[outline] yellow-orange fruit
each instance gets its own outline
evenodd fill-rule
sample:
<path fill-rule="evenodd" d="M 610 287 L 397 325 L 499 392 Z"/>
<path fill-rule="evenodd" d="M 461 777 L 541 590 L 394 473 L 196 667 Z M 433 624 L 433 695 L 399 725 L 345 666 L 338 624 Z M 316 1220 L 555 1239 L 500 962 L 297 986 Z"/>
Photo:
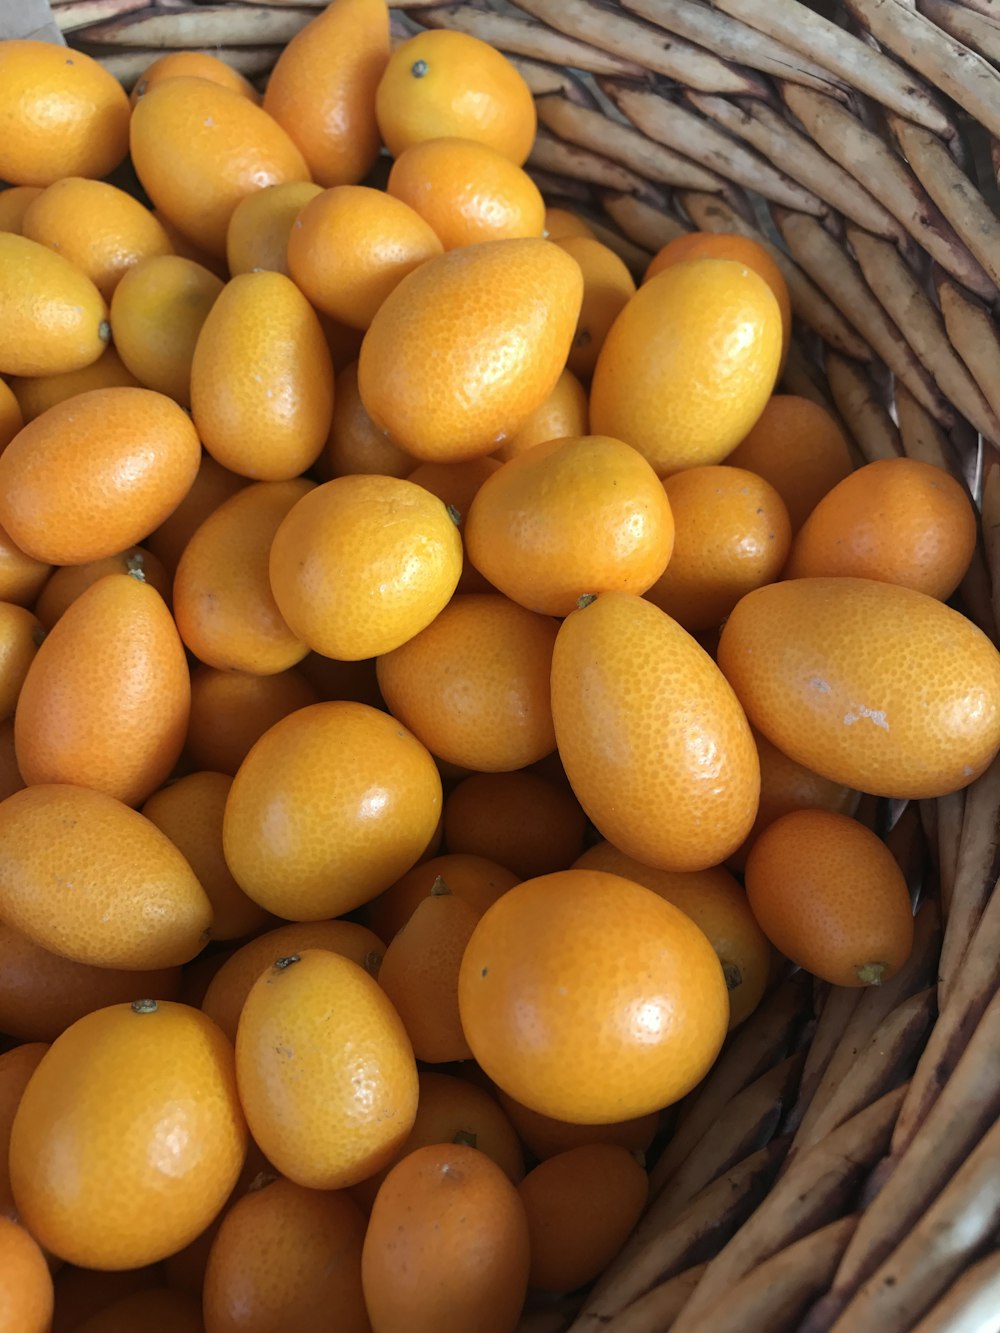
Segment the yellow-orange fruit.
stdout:
<path fill-rule="evenodd" d="M 228 226 L 226 249 L 228 267 L 232 276 L 260 269 L 288 275 L 287 256 L 288 239 L 294 222 L 306 204 L 322 192 L 322 187 L 312 182 L 300 181 L 266 187 L 243 198 L 234 211 Z"/>
<path fill-rule="evenodd" d="M 603 836 L 623 851 L 645 864 L 671 870 L 699 870 L 718 864 L 742 843 L 754 821 L 759 795 L 759 761 L 748 722 L 732 688 L 706 652 L 678 624 L 643 598 L 623 593 L 607 593 L 566 618 L 560 629 L 553 656 L 552 707 L 560 756 L 576 796 Z"/>
<path fill-rule="evenodd" d="M 718 661 L 755 727 L 791 758 L 832 781 L 876 795 L 917 798 L 944 795 L 966 786 L 983 772 L 1000 749 L 1000 652 L 974 624 L 936 599 L 911 589 L 867 579 L 811 578 L 768 585 L 744 596 L 729 618 L 719 640 Z"/>
<path fill-rule="evenodd" d="M 124 363 L 116 348 L 109 344 L 99 358 L 82 369 L 49 375 L 18 377 L 11 377 L 10 384 L 22 412 L 25 424 L 32 421 L 50 408 L 68 399 L 95 389 L 126 387 L 144 387 L 140 381 Z"/>
<path fill-rule="evenodd" d="M 110 335 L 107 304 L 90 278 L 62 255 L 37 242 L 10 232 L 0 232 L 0 309 L 4 310 L 0 327 L 0 374 L 18 376 L 52 375 L 81 369 L 96 361 L 106 349 Z"/>

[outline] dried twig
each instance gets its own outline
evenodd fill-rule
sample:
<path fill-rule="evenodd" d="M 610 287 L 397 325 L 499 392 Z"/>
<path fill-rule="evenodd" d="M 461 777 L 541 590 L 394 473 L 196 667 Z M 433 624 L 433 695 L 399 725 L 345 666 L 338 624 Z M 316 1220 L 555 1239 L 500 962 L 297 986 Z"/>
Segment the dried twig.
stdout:
<path fill-rule="evenodd" d="M 930 1207 L 922 1214 L 892 1254 L 863 1285 L 834 1324 L 831 1333 L 910 1333 L 915 1323 L 973 1259 L 983 1252 L 1000 1226 L 1000 1120 L 996 1121 Z"/>
<path fill-rule="evenodd" d="M 981 1333 L 990 1327 L 1000 1306 L 1000 1250 L 996 1250 L 970 1268 L 954 1283 L 914 1329 L 912 1333 Z"/>
<path fill-rule="evenodd" d="M 912 6 L 899 0 L 845 0 L 848 9 L 884 46 L 893 51 L 909 66 L 923 74 L 933 86 L 942 90 L 992 133 L 1000 135 L 1000 74 L 983 57 L 949 36 Z"/>
<path fill-rule="evenodd" d="M 606 188 L 629 192 L 641 192 L 645 182 L 612 160 L 580 147 L 571 145 L 540 127 L 527 163 L 532 167 L 588 181 Z"/>
<path fill-rule="evenodd" d="M 961 830 L 964 815 L 965 791 L 963 790 L 937 799 L 933 804 L 936 811 L 936 834 L 940 895 L 944 917 L 948 916 L 953 895 L 959 850 Z"/>
<path fill-rule="evenodd" d="M 253 45 L 286 43 L 316 15 L 308 9 L 249 5 L 199 6 L 177 11 L 142 13 L 88 27 L 85 34 L 87 43 L 163 50 L 218 45 Z"/>
<path fill-rule="evenodd" d="M 59 30 L 65 34 L 73 32 L 92 24 L 116 18 L 149 7 L 149 0 L 70 0 L 53 8 L 53 15 Z"/>
<path fill-rule="evenodd" d="M 821 1008 L 815 1030 L 807 1052 L 797 1100 L 783 1125 L 783 1130 L 796 1134 L 808 1109 L 813 1103 L 818 1090 L 822 1085 L 831 1060 L 841 1044 L 844 1033 L 861 997 L 861 991 L 857 988 L 831 987 Z"/>
<path fill-rule="evenodd" d="M 725 98 L 692 92 L 686 98 L 695 108 L 750 144 L 785 174 L 850 219 L 878 235 L 898 241 L 909 237 L 897 220 L 846 170 L 818 148 L 812 140 L 794 128 L 789 121 L 763 102 L 747 99 L 737 103 Z"/>
<path fill-rule="evenodd" d="M 995 286 L 902 161 L 880 137 L 834 100 L 796 85 L 786 84 L 781 88 L 784 101 L 812 138 L 835 160 L 854 175 L 885 207 L 928 253 L 961 282 L 989 301 L 995 294 Z"/>
<path fill-rule="evenodd" d="M 943 111 L 913 76 L 888 58 L 797 0 L 715 0 L 716 7 L 777 39 L 838 75 L 845 83 L 939 134 L 952 138 L 954 130 Z"/>
<path fill-rule="evenodd" d="M 961 475 L 946 434 L 927 412 L 913 397 L 902 383 L 896 385 L 895 402 L 903 450 L 907 456 L 940 468 L 961 481 Z"/>
<path fill-rule="evenodd" d="M 956 1065 L 1000 983 L 1000 888 L 995 887 L 971 942 L 955 985 L 946 1002 L 941 1003 L 939 1015 L 916 1069 L 893 1131 L 892 1154 L 897 1157 L 904 1152 L 924 1122 Z"/>
<path fill-rule="evenodd" d="M 720 176 L 688 157 L 649 138 L 632 127 L 613 120 L 598 111 L 574 104 L 565 97 L 549 96 L 536 99 L 540 123 L 562 139 L 607 158 L 645 179 L 677 187 L 713 191 L 722 189 L 724 182 Z"/>
<path fill-rule="evenodd" d="M 725 178 L 755 191 L 771 201 L 818 217 L 827 213 L 827 206 L 816 196 L 779 171 L 763 158 L 701 117 L 687 110 L 655 91 L 611 79 L 601 79 L 600 86 L 623 114 L 645 134 L 675 150 L 689 153 Z"/>
<path fill-rule="evenodd" d="M 636 282 L 640 281 L 654 254 L 648 248 L 638 245 L 623 235 L 616 229 L 605 225 L 596 217 L 590 216 L 587 220 L 597 239 L 615 252 L 623 260 Z"/>
<path fill-rule="evenodd" d="M 658 1285 L 632 1303 L 604 1327 L 611 1333 L 666 1333 L 685 1305 L 701 1277 L 706 1265 L 699 1264 Z"/>
<path fill-rule="evenodd" d="M 832 413 L 835 411 L 826 382 L 814 360 L 807 356 L 797 338 L 793 337 L 790 343 L 781 382 L 781 391 L 808 399 Z M 846 425 L 841 424 L 846 435 Z"/>
<path fill-rule="evenodd" d="M 688 1333 L 696 1326 L 695 1317 L 710 1309 L 738 1280 L 775 1253 L 842 1214 L 861 1177 L 885 1151 L 906 1088 L 898 1088 L 867 1107 L 800 1156 L 772 1188 L 750 1219 L 708 1265 L 697 1289 L 676 1322 L 674 1331 Z"/>
<path fill-rule="evenodd" d="M 857 1215 L 848 1215 L 808 1234 L 766 1260 L 740 1280 L 690 1324 L 689 1333 L 745 1333 L 749 1330 L 793 1328 L 811 1301 L 825 1291 L 835 1271 L 839 1260 L 857 1225 Z M 649 1324 L 647 1333 L 660 1333 Z"/>
<path fill-rule="evenodd" d="M 629 77 L 645 78 L 646 71 L 642 66 L 560 33 L 537 21 L 478 7 L 471 4 L 455 4 L 421 10 L 420 21 L 428 27 L 443 27 L 472 35 L 502 51 L 597 74 L 617 74 Z"/>
<path fill-rule="evenodd" d="M 931 198 L 995 284 L 1000 284 L 1000 222 L 973 183 L 957 164 L 941 141 L 934 135 L 905 119 L 890 113 L 887 121 L 913 172 Z"/>
<path fill-rule="evenodd" d="M 764 96 L 767 88 L 757 76 L 723 60 L 701 47 L 678 37 L 665 35 L 661 29 L 626 17 L 588 0 L 516 0 L 517 7 L 564 33 L 687 86 L 734 95 Z"/>
<path fill-rule="evenodd" d="M 995 324 L 983 307 L 965 295 L 955 283 L 943 278 L 936 284 L 947 334 L 956 351 L 965 363 L 996 416 L 1000 416 L 1000 341 Z"/>
<path fill-rule="evenodd" d="M 902 452 L 897 428 L 875 392 L 873 384 L 862 366 L 828 350 L 825 361 L 828 380 L 838 411 L 844 419 L 866 462 L 897 456 Z"/>
<path fill-rule="evenodd" d="M 654 254 L 671 240 L 687 232 L 688 228 L 667 214 L 662 207 L 657 207 L 631 195 L 606 191 L 601 197 L 602 205 L 617 227 L 636 244 Z"/>
<path fill-rule="evenodd" d="M 662 28 L 695 42 L 723 58 L 749 67 L 776 78 L 789 79 L 842 98 L 846 91 L 844 83 L 829 71 L 786 45 L 742 22 L 704 4 L 693 4 L 688 0 L 623 0 L 624 7 Z"/>
<path fill-rule="evenodd" d="M 628 1246 L 628 1263 L 612 1265 L 598 1282 L 569 1333 L 594 1333 L 655 1285 L 712 1256 L 754 1210 L 768 1190 L 787 1144 L 787 1139 L 776 1139 L 713 1182 L 663 1231 L 650 1237 L 641 1247 Z"/>
<path fill-rule="evenodd" d="M 1000 804 L 1000 755 L 966 791 L 963 822 L 952 896 L 939 965 L 939 980 L 942 1007 L 947 1004 L 958 977 L 964 957 L 1000 870 L 1000 821 L 996 818 Z"/>
<path fill-rule="evenodd" d="M 775 218 L 794 257 L 854 326 L 861 331 L 890 370 L 902 380 L 922 405 L 942 424 L 952 425 L 955 417 L 897 326 L 888 316 L 841 245 L 813 220 L 803 215 L 775 211 Z"/>
<path fill-rule="evenodd" d="M 874 237 L 862 229 L 848 225 L 847 235 L 868 284 L 897 327 L 906 330 L 906 340 L 942 392 L 973 425 L 990 439 L 1000 442 L 1000 424 L 965 365 L 955 353 L 947 336 L 940 316 L 914 275 L 892 244 Z"/>

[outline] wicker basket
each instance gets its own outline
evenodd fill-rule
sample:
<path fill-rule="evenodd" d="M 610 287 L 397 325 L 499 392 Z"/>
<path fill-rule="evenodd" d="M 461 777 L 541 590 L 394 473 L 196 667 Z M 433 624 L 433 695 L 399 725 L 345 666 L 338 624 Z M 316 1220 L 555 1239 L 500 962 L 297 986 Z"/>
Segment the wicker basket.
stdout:
<path fill-rule="evenodd" d="M 549 199 L 583 211 L 637 273 L 661 244 L 686 229 L 739 231 L 770 244 L 790 286 L 797 327 L 782 387 L 834 410 L 864 461 L 905 453 L 954 472 L 983 509 L 983 543 L 959 594 L 964 611 L 995 638 L 1000 611 L 1000 344 L 994 319 L 999 285 L 1000 15 L 995 0 L 763 0 L 641 0 L 522 0 L 510 4 L 410 5 L 392 16 L 398 37 L 423 25 L 459 28 L 491 42 L 514 59 L 536 94 L 541 129 L 529 165 Z M 979 1333 L 1000 1327 L 1000 894 L 1000 760 L 968 791 L 937 800 L 862 806 L 906 868 L 917 904 L 917 945 L 904 971 L 880 990 L 838 990 L 796 974 L 784 980 L 732 1039 L 709 1078 L 678 1109 L 652 1173 L 652 1203 L 626 1248 L 589 1293 L 525 1315 L 532 1333 L 756 1333 L 876 1333 Z M 70 42 L 98 57 L 128 84 L 164 49 L 212 50 L 252 77 L 264 78 L 282 46 L 316 11 L 309 3 L 197 4 L 182 0 L 52 0 L 56 20 Z"/>

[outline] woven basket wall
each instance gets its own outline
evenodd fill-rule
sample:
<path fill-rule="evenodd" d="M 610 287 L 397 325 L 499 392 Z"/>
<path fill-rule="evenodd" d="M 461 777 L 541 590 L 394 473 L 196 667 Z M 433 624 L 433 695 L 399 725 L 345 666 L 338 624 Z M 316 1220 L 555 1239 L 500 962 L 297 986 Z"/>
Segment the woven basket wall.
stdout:
<path fill-rule="evenodd" d="M 1000 73 L 1000 4 L 988 0 L 830 0 L 813 8 L 792 0 L 636 0 L 519 0 L 518 4 L 411 5 L 393 13 L 398 38 L 423 26 L 459 28 L 510 54 L 537 95 L 540 130 L 529 166 L 549 200 L 581 210 L 638 274 L 658 247 L 683 230 L 739 231 L 769 243 L 789 282 L 797 328 L 782 389 L 815 399 L 837 413 L 863 461 L 904 453 L 948 469 L 964 481 L 983 511 L 983 542 L 958 598 L 963 610 L 995 638 L 1000 607 L 1000 348 L 995 320 L 1000 282 Z M 707 1081 L 679 1108 L 652 1174 L 652 1202 L 630 1243 L 590 1293 L 526 1315 L 524 1330 L 583 1333 L 822 1333 L 983 1333 L 1000 1328 L 1000 924 L 1000 760 L 968 791 L 932 802 L 864 802 L 861 815 L 886 836 L 907 872 L 918 907 L 916 948 L 904 972 L 880 990 L 838 990 L 797 975 L 783 981 L 734 1037 Z M 102 60 L 129 85 L 158 54 L 183 47 L 211 51 L 262 83 L 281 47 L 317 10 L 306 4 L 197 4 L 184 0 L 52 0 L 66 39 Z"/>

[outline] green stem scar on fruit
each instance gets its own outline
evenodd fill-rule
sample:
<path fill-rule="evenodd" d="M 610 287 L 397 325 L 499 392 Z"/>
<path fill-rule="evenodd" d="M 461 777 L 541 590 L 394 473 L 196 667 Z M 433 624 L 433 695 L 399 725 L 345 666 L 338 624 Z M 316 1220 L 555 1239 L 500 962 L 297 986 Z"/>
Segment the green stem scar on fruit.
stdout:
<path fill-rule="evenodd" d="M 449 504 L 445 506 L 449 516 L 455 525 L 457 527 L 461 525 L 462 517 L 461 513 L 458 508 L 453 505 Z"/>
<path fill-rule="evenodd" d="M 370 950 L 365 956 L 362 964 L 365 970 L 373 977 L 377 977 L 383 958 L 382 954 L 375 950 Z"/>
<path fill-rule="evenodd" d="M 597 600 L 597 594 L 585 593 L 578 598 L 577 605 L 578 609 L 582 610 Z"/>
<path fill-rule="evenodd" d="M 156 1012 L 158 1008 L 156 1000 L 146 998 L 132 1001 L 131 1006 L 132 1011 L 137 1014 L 146 1014 Z"/>
<path fill-rule="evenodd" d="M 453 1143 L 468 1146 L 472 1148 L 477 1148 L 477 1135 L 472 1132 L 458 1129 L 452 1141 Z"/>
<path fill-rule="evenodd" d="M 451 891 L 442 876 L 438 875 L 433 881 L 430 892 L 431 896 L 451 896 Z"/>
<path fill-rule="evenodd" d="M 428 72 L 428 63 L 424 60 L 419 58 L 411 67 L 411 74 L 416 78 L 423 78 Z"/>
<path fill-rule="evenodd" d="M 859 980 L 863 985 L 877 986 L 881 985 L 887 966 L 884 962 L 874 962 L 856 967 L 856 973 Z"/>
<path fill-rule="evenodd" d="M 128 575 L 143 583 L 147 582 L 145 571 L 145 558 L 143 552 L 136 550 L 128 558 L 126 562 L 126 571 Z"/>
<path fill-rule="evenodd" d="M 274 964 L 275 969 L 282 971 L 294 964 L 300 961 L 300 955 L 294 954 L 276 960 Z"/>

